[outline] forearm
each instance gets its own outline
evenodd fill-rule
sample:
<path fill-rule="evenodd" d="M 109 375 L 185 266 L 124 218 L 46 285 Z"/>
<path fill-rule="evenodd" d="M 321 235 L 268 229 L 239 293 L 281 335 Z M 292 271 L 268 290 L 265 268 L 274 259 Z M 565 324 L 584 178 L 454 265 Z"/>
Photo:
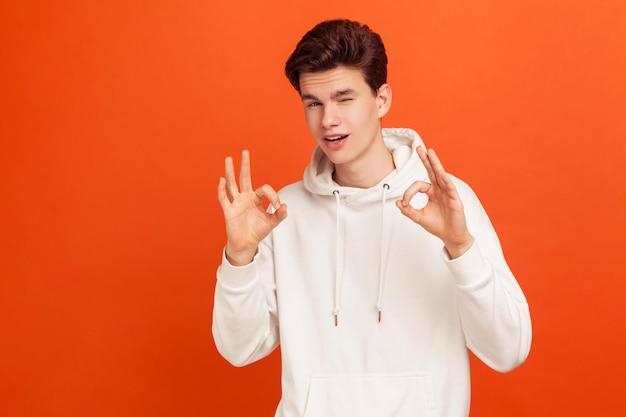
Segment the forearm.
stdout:
<path fill-rule="evenodd" d="M 213 336 L 219 352 L 230 362 L 236 366 L 242 366 L 255 361 L 268 354 L 275 348 L 278 342 L 277 333 L 275 328 L 276 314 L 274 295 L 271 285 L 264 284 L 260 277 L 258 265 L 254 262 L 243 267 L 234 266 L 229 263 L 224 255 L 223 263 L 218 270 L 213 313 Z"/>
<path fill-rule="evenodd" d="M 520 365 L 527 358 L 531 341 L 531 324 L 529 310 L 525 297 L 503 259 L 494 258 L 492 253 L 489 258 L 484 256 L 478 243 L 475 243 L 470 250 L 461 257 L 454 260 L 448 261 L 457 281 L 457 288 L 460 314 L 468 347 L 482 360 L 492 368 L 505 373 Z"/>

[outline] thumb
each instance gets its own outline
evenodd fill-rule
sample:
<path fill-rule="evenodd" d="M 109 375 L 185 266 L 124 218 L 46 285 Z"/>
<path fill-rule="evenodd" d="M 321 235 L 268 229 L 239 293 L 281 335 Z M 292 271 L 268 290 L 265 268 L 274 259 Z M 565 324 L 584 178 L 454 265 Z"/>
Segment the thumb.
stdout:
<path fill-rule="evenodd" d="M 287 205 L 283 203 L 282 202 L 278 208 L 277 208 L 275 212 L 270 215 L 271 216 L 270 221 L 271 219 L 272 228 L 276 227 L 279 224 L 287 217 Z"/>

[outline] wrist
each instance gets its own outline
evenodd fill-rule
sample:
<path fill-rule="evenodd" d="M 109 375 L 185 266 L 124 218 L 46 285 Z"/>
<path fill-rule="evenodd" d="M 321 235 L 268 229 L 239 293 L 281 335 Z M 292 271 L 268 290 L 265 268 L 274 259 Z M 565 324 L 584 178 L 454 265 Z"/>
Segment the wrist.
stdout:
<path fill-rule="evenodd" d="M 455 259 L 461 256 L 467 252 L 471 248 L 475 242 L 475 238 L 469 234 L 469 237 L 460 243 L 445 243 L 445 249 L 449 255 L 450 259 Z"/>
<path fill-rule="evenodd" d="M 248 264 L 252 262 L 257 252 L 257 246 L 253 249 L 245 250 L 234 250 L 227 245 L 226 244 L 225 250 L 225 254 L 226 258 L 231 265 L 236 266 L 243 266 Z"/>

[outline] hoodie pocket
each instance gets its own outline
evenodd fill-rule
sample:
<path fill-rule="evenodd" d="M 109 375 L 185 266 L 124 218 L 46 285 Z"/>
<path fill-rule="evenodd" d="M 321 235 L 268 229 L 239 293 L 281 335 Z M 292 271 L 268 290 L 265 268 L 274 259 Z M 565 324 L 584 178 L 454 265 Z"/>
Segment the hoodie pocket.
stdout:
<path fill-rule="evenodd" d="M 304 417 L 310 417 L 438 417 L 439 415 L 435 398 L 432 379 L 429 375 L 403 374 L 366 374 L 362 375 L 348 375 L 318 376 L 312 377 Z"/>

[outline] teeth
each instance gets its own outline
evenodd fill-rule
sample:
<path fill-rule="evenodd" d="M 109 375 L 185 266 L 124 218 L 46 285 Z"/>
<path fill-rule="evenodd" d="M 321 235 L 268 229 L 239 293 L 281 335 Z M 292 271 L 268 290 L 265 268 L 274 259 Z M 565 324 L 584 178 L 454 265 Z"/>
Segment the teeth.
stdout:
<path fill-rule="evenodd" d="M 327 137 L 326 140 L 331 141 L 336 141 L 345 137 L 345 135 L 338 135 L 340 136 Z"/>

